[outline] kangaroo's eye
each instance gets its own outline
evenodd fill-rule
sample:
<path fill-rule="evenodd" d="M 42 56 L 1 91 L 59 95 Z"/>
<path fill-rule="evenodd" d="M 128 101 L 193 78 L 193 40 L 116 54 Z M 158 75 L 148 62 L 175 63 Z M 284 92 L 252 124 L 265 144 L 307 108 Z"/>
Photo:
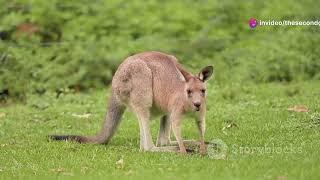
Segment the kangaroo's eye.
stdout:
<path fill-rule="evenodd" d="M 189 89 L 188 88 L 187 93 L 189 96 L 192 94 L 192 91 Z"/>
<path fill-rule="evenodd" d="M 204 95 L 206 91 L 207 90 L 203 89 L 201 91 Z"/>

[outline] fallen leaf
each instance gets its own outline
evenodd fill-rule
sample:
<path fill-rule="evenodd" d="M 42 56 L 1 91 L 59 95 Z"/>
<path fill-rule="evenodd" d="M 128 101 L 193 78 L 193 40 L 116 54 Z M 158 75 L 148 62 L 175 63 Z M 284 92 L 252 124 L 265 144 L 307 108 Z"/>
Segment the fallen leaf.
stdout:
<path fill-rule="evenodd" d="M 92 115 L 90 113 L 86 113 L 84 114 L 80 114 L 82 115 L 76 114 L 72 114 L 73 117 L 81 118 L 85 118 L 86 119 L 90 117 Z"/>
<path fill-rule="evenodd" d="M 116 165 L 118 169 L 122 169 L 124 166 L 124 160 L 122 158 L 116 162 Z"/>
<path fill-rule="evenodd" d="M 133 175 L 135 173 L 131 170 L 130 170 L 124 174 L 128 175 Z"/>
<path fill-rule="evenodd" d="M 278 175 L 277 180 L 285 180 L 288 179 L 284 176 L 279 176 Z"/>
<path fill-rule="evenodd" d="M 81 172 L 86 173 L 87 172 L 89 168 L 85 166 L 83 167 L 81 167 Z"/>
<path fill-rule="evenodd" d="M 39 31 L 40 29 L 39 27 L 33 24 L 29 23 L 22 23 L 18 25 L 17 28 L 17 33 L 18 35 L 23 34 L 28 34 L 26 35 L 30 36 L 35 33 Z"/>
<path fill-rule="evenodd" d="M 289 111 L 298 112 L 308 112 L 309 110 L 307 106 L 303 105 L 295 105 L 291 107 L 290 106 L 287 110 Z"/>
<path fill-rule="evenodd" d="M 6 116 L 6 114 L 4 113 L 0 113 L 0 118 L 2 118 Z"/>
<path fill-rule="evenodd" d="M 233 122 L 229 122 L 227 125 L 222 128 L 222 132 L 227 135 L 226 129 L 229 129 L 234 127 L 238 128 L 238 125 L 237 124 Z"/>
<path fill-rule="evenodd" d="M 60 168 L 52 169 L 51 170 L 51 171 L 60 173 L 66 171 L 64 169 L 59 167 Z"/>
<path fill-rule="evenodd" d="M 238 125 L 236 123 L 232 122 L 230 123 L 225 127 L 227 128 L 238 127 Z"/>

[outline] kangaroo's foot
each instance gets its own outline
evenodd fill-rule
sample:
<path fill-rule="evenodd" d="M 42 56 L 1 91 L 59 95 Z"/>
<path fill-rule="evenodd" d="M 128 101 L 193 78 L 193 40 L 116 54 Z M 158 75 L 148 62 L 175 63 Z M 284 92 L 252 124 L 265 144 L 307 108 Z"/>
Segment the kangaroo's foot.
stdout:
<path fill-rule="evenodd" d="M 186 151 L 189 153 L 193 153 L 197 151 L 199 151 L 201 155 L 206 154 L 207 150 L 207 144 L 209 144 L 209 142 L 204 142 L 204 144 L 201 144 L 201 142 L 197 140 L 183 140 L 183 142 L 186 147 Z M 178 145 L 178 142 L 176 141 L 170 141 L 169 145 L 174 146 Z"/>
<path fill-rule="evenodd" d="M 183 143 L 188 146 L 190 145 L 197 146 L 195 145 L 199 146 L 200 144 L 200 142 L 196 140 L 183 140 Z M 173 145 L 178 145 L 178 142 L 176 141 L 170 141 L 170 143 L 168 144 L 175 146 Z"/>
<path fill-rule="evenodd" d="M 199 146 L 200 145 L 200 141 L 196 140 L 185 140 L 182 142 L 186 145 L 198 145 Z M 178 145 L 178 142 L 176 141 L 170 141 L 170 143 L 168 144 L 175 146 L 173 145 Z M 206 145 L 210 143 L 209 142 L 205 142 Z"/>
<path fill-rule="evenodd" d="M 162 147 L 154 147 L 149 150 L 152 152 L 179 152 L 179 146 L 166 146 Z"/>
<path fill-rule="evenodd" d="M 181 151 L 179 147 L 180 146 L 163 146 L 161 147 L 153 147 L 149 149 L 142 149 L 142 151 L 147 152 L 165 152 L 178 153 L 182 154 L 193 153 L 194 151 L 194 150 L 190 148 L 186 148 L 186 151 L 182 152 Z"/>

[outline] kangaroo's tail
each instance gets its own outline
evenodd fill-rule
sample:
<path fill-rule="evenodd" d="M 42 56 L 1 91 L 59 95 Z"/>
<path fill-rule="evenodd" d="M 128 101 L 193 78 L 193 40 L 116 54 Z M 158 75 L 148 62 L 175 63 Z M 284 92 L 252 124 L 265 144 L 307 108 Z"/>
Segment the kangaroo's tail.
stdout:
<path fill-rule="evenodd" d="M 49 135 L 49 138 L 53 140 L 57 140 L 74 141 L 81 143 L 103 144 L 107 144 L 114 134 L 121 120 L 121 117 L 124 112 L 125 108 L 115 96 L 113 92 L 112 94 L 109 103 L 109 105 L 105 120 L 103 124 L 103 126 L 101 130 L 97 135 L 93 136 L 88 136 L 68 135 Z"/>

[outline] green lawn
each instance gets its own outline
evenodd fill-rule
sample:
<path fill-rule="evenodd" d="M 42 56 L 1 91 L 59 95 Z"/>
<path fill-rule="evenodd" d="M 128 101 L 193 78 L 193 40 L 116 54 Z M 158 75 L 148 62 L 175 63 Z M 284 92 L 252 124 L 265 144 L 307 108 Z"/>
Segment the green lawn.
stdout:
<path fill-rule="evenodd" d="M 2 105 L 0 109 L 0 179 L 11 179 L 15 177 L 36 176 L 40 177 L 44 176 L 72 178 L 84 177 L 126 178 L 179 179 L 192 178 L 218 179 L 315 179 L 320 177 L 320 140 L 319 136 L 320 118 L 320 81 L 288 84 L 234 85 L 219 86 L 213 83 L 209 85 L 209 91 L 206 140 L 221 139 L 228 147 L 226 159 L 215 159 L 211 156 L 189 155 L 185 156 L 171 153 L 145 153 L 139 152 L 139 134 L 138 123 L 134 115 L 129 112 L 125 113 L 118 132 L 109 145 L 87 145 L 68 142 L 49 142 L 45 136 L 49 134 L 92 134 L 98 131 L 104 117 L 107 97 L 109 90 L 93 91 L 85 94 L 73 93 L 61 95 L 57 100 L 54 94 L 49 93 L 42 96 L 30 96 L 27 105 L 18 104 Z M 183 131 L 185 138 L 197 138 L 197 132 L 194 122 L 190 119 L 185 119 Z M 308 113 L 287 111 L 293 105 L 304 105 L 310 109 Z M 156 139 L 159 121 L 153 119 L 152 128 L 154 140 Z"/>

